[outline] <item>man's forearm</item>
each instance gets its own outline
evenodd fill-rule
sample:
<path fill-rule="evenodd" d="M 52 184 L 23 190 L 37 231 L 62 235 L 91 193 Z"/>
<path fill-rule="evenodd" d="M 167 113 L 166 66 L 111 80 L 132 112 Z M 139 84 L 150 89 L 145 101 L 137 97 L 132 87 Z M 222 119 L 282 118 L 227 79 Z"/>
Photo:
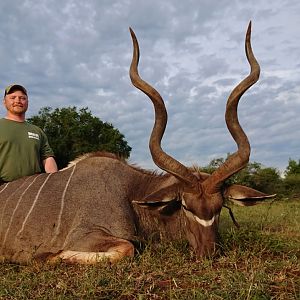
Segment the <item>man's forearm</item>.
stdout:
<path fill-rule="evenodd" d="M 43 160 L 43 162 L 44 168 L 46 173 L 54 173 L 58 171 L 58 168 L 55 160 L 54 157 L 49 157 Z"/>

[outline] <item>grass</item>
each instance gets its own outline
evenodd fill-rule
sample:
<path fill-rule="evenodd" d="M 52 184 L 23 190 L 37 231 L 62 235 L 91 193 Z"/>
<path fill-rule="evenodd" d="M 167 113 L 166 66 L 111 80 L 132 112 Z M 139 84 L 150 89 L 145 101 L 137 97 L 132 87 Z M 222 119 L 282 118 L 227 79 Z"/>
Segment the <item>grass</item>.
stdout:
<path fill-rule="evenodd" d="M 156 244 L 149 244 L 132 259 L 123 260 L 119 264 L 111 265 L 105 262 L 92 266 L 67 265 L 63 264 L 49 265 L 34 264 L 27 266 L 5 263 L 0 264 L 1 275 L 0 282 L 0 299 L 127 299 L 238 299 L 280 299 L 284 300 L 295 299 L 300 299 L 300 200 L 289 201 L 285 200 L 252 207 L 233 207 L 234 215 L 241 226 L 238 230 L 233 226 L 226 209 L 222 213 L 220 231 L 222 238 L 220 243 L 221 253 L 218 257 L 197 261 L 189 250 L 186 242 L 180 242 Z"/>

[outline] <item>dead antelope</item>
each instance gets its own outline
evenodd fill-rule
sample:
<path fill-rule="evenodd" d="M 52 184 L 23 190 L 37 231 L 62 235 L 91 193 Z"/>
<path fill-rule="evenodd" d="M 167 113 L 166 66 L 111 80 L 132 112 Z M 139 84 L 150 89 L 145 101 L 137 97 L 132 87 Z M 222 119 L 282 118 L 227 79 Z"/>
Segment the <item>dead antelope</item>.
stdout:
<path fill-rule="evenodd" d="M 248 205 L 275 195 L 267 195 L 249 188 L 237 185 L 225 186 L 224 181 L 247 165 L 250 153 L 249 142 L 238 121 L 237 110 L 239 99 L 246 90 L 258 80 L 260 68 L 252 52 L 250 41 L 251 22 L 246 35 L 246 54 L 251 67 L 251 72 L 233 91 L 229 97 L 225 115 L 227 126 L 238 148 L 212 175 L 200 172 L 194 172 L 164 152 L 161 147 L 161 142 L 167 121 L 167 112 L 163 101 L 159 93 L 147 83 L 141 79 L 138 73 L 139 48 L 135 33 L 130 29 L 133 42 L 133 57 L 130 69 L 130 77 L 133 84 L 150 98 L 153 103 L 155 111 L 155 122 L 150 139 L 150 150 L 155 164 L 166 173 L 160 175 L 130 165 L 110 154 L 89 154 L 73 162 L 69 167 L 54 174 L 38 174 L 0 185 L 0 254 L 5 260 L 21 263 L 27 263 L 32 260 L 54 261 L 61 260 L 72 263 L 95 263 L 104 258 L 114 262 L 125 256 L 134 256 L 134 247 L 132 241 L 145 239 L 156 234 L 163 239 L 187 239 L 197 257 L 213 254 L 216 248 L 219 216 L 226 197 L 244 204 Z"/>

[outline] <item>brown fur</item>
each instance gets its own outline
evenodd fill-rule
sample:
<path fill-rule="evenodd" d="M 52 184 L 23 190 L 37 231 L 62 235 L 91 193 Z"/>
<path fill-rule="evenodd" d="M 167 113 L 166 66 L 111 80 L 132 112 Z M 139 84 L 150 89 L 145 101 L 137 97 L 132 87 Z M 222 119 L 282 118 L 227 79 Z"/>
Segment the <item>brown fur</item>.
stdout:
<path fill-rule="evenodd" d="M 41 174 L 23 178 L 1 186 L 0 195 L 0 239 L 1 243 L 0 254 L 4 256 L 9 260 L 24 263 L 34 258 L 42 259 L 65 249 L 83 251 L 104 251 L 109 247 L 107 237 L 116 237 L 128 240 L 136 240 L 144 231 L 148 232 L 152 222 L 148 220 L 153 212 L 147 215 L 148 210 L 135 208 L 131 205 L 131 201 L 144 198 L 147 194 L 160 189 L 161 186 L 166 186 L 172 177 L 168 175 L 156 175 L 152 172 L 142 171 L 138 168 L 129 165 L 114 155 L 93 153 L 75 161 L 72 166 L 51 175 L 47 174 Z M 159 226 L 154 230 L 159 230 Z"/>

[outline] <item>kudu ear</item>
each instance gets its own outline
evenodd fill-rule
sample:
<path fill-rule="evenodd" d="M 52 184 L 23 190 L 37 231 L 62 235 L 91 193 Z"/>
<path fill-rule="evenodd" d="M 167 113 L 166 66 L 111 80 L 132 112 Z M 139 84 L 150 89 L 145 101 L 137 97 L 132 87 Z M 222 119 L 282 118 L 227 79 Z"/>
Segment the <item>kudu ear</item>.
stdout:
<path fill-rule="evenodd" d="M 275 197 L 277 195 L 275 194 L 269 195 L 248 187 L 240 185 L 234 184 L 233 185 L 226 187 L 223 193 L 224 197 L 236 204 L 240 205 L 241 206 L 249 206 L 258 204 L 263 201 L 267 199 L 271 199 Z"/>
<path fill-rule="evenodd" d="M 181 206 L 181 202 L 179 201 L 178 192 L 180 184 L 181 183 L 175 183 L 152 193 L 144 198 L 140 200 L 136 200 L 132 201 L 132 203 L 140 206 L 147 209 L 158 210 L 161 214 L 166 215 L 172 215 L 175 211 L 179 210 Z"/>

